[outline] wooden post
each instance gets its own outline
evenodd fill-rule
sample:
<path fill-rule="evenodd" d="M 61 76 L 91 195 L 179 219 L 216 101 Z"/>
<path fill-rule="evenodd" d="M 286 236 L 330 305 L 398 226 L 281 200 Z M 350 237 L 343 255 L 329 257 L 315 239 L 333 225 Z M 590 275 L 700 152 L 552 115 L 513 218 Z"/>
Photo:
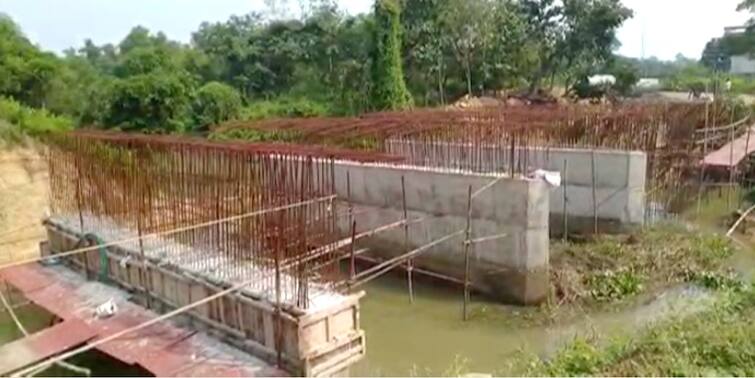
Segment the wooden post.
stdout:
<path fill-rule="evenodd" d="M 356 222 L 357 221 L 353 220 L 351 226 L 351 232 L 350 255 L 350 263 L 349 278 L 349 282 L 352 282 L 356 274 L 355 259 L 355 251 L 354 247 L 356 234 Z"/>
<path fill-rule="evenodd" d="M 747 154 L 748 148 L 749 150 L 750 135 L 752 130 L 752 126 L 748 126 L 746 141 L 745 148 L 746 169 L 750 170 L 750 163 L 749 154 Z M 748 184 L 745 189 L 746 189 L 745 195 L 749 192 L 749 188 L 750 186 L 748 181 L 747 185 Z M 740 202 L 744 199 L 743 196 L 740 196 Z M 745 175 L 745 179 L 746 179 L 747 175 Z"/>
<path fill-rule="evenodd" d="M 346 185 L 347 197 L 348 211 L 349 223 L 353 223 L 353 206 L 351 200 L 351 192 L 350 175 L 350 171 L 347 170 L 346 175 Z"/>
<path fill-rule="evenodd" d="M 468 203 L 464 247 L 465 270 L 464 283 L 464 290 L 463 313 L 463 319 L 464 321 L 468 320 L 468 306 L 470 298 L 469 288 L 470 284 L 469 276 L 470 274 L 470 266 L 469 255 L 471 244 L 471 218 L 472 210 L 471 206 L 472 194 L 472 188 L 470 184 L 468 192 L 468 198 L 467 205 Z"/>
<path fill-rule="evenodd" d="M 729 137 L 730 149 L 730 154 L 729 177 L 729 187 L 727 191 L 727 210 L 731 211 L 731 194 L 733 189 L 734 175 L 735 168 L 733 162 L 733 157 L 734 147 L 733 143 L 734 139 L 734 124 L 735 110 L 736 106 L 734 103 L 731 110 L 730 124 L 732 125 L 729 132 L 730 138 Z"/>
<path fill-rule="evenodd" d="M 562 188 L 563 198 L 563 240 L 565 243 L 568 239 L 568 225 L 567 202 L 567 186 L 568 166 L 568 162 L 565 158 L 563 168 Z"/>
<path fill-rule="evenodd" d="M 591 163 L 592 185 L 592 201 L 593 207 L 594 229 L 594 235 L 598 235 L 598 207 L 596 189 L 596 168 L 595 151 L 594 148 L 591 152 Z"/>
<path fill-rule="evenodd" d="M 700 172 L 698 193 L 697 208 L 696 212 L 698 216 L 701 210 L 701 206 L 702 198 L 705 187 L 704 188 L 705 172 L 705 164 L 700 164 Z M 706 100 L 705 107 L 705 120 L 703 142 L 703 159 L 707 154 L 708 135 L 709 119 L 709 107 L 710 103 Z M 706 86 L 707 89 L 707 83 Z"/>
<path fill-rule="evenodd" d="M 402 174 L 401 178 L 402 194 L 403 217 L 404 223 L 404 254 L 409 252 L 408 216 L 406 196 L 405 183 L 405 178 Z M 413 280 L 412 274 L 413 266 L 413 259 L 407 259 L 407 273 L 408 289 L 409 293 L 410 303 L 414 303 Z"/>

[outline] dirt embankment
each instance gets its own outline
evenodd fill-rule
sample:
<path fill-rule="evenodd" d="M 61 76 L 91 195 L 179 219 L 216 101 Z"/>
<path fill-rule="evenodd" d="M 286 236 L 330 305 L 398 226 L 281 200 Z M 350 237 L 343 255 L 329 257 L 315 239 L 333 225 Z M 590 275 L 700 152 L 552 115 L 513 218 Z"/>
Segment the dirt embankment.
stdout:
<path fill-rule="evenodd" d="M 41 224 L 42 219 L 48 210 L 48 181 L 47 165 L 40 150 L 33 147 L 15 148 L 0 150 L 0 265 L 13 261 L 38 255 L 38 243 L 45 238 L 44 229 Z"/>

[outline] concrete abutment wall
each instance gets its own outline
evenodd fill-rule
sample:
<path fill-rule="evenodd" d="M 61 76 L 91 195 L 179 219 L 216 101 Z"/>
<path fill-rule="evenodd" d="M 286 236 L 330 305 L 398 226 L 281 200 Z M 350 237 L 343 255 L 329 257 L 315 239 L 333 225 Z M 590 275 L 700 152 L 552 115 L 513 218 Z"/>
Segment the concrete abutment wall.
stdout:
<path fill-rule="evenodd" d="M 537 304 L 546 297 L 548 286 L 549 240 L 548 232 L 549 196 L 547 184 L 539 180 L 506 177 L 499 180 L 472 201 L 472 239 L 504 234 L 502 238 L 476 244 L 471 253 L 471 280 L 474 287 L 500 300 L 521 304 Z M 500 177 L 495 175 L 461 173 L 421 167 L 405 167 L 339 162 L 335 164 L 336 187 L 339 198 L 347 198 L 357 207 L 355 217 L 358 230 L 367 230 L 401 220 L 403 216 L 401 177 L 404 177 L 408 215 L 409 219 L 425 218 L 420 222 L 409 226 L 408 250 L 414 249 L 465 228 L 467 216 L 467 202 L 469 185 L 474 192 Z M 460 279 L 464 277 L 463 235 L 433 247 L 414 260 L 415 266 Z M 369 254 L 382 260 L 405 254 L 404 229 L 399 227 L 370 238 L 364 246 L 370 249 Z M 339 225 L 343 233 L 347 235 L 350 227 L 347 219 L 343 218 Z M 351 189 L 347 191 L 347 171 Z"/>
<path fill-rule="evenodd" d="M 593 187 L 594 182 L 599 232 L 622 232 L 644 223 L 647 159 L 645 152 L 596 149 L 530 147 L 526 149 L 518 148 L 513 155 L 532 169 L 542 169 L 561 173 L 566 192 L 566 211 L 569 233 L 590 233 L 594 230 Z M 386 142 L 387 152 L 408 158 L 412 164 L 436 167 L 460 168 L 477 171 L 498 172 L 507 172 L 511 153 L 510 149 L 494 145 L 484 145 L 474 146 L 456 143 L 427 143 L 396 140 L 390 140 Z M 550 226 L 552 237 L 563 234 L 564 204 L 564 187 L 550 188 Z M 566 161 L 567 171 L 563 170 Z"/>

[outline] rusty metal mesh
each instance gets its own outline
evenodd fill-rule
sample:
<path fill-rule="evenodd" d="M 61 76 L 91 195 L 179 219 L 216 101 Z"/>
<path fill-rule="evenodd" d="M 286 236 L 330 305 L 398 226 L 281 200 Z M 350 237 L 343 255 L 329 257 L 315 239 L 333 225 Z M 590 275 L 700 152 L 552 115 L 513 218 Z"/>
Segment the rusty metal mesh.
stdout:
<path fill-rule="evenodd" d="M 329 284 L 337 277 L 337 251 L 321 248 L 337 240 L 332 159 L 316 155 L 292 154 L 290 149 L 257 148 L 169 137 L 152 138 L 121 134 L 90 133 L 57 136 L 50 139 L 49 158 L 51 201 L 51 220 L 78 233 L 93 233 L 109 242 L 147 235 L 158 235 L 121 246 L 135 253 L 133 257 L 175 266 L 215 282 L 242 282 L 253 280 L 248 291 L 255 295 L 280 300 L 301 308 L 309 307 L 317 297 L 330 294 Z M 227 219 L 205 227 L 190 228 L 195 225 Z"/>
<path fill-rule="evenodd" d="M 647 192 L 658 198 L 652 199 L 667 206 L 677 199 L 690 197 L 680 189 L 699 176 L 699 162 L 704 151 L 695 133 L 707 125 L 723 125 L 729 122 L 728 109 L 714 106 L 706 111 L 706 105 L 698 103 L 674 104 L 638 104 L 612 107 L 572 106 L 516 107 L 494 107 L 462 110 L 426 109 L 404 112 L 387 112 L 347 118 L 282 119 L 257 122 L 232 121 L 216 129 L 215 133 L 226 133 L 241 129 L 286 134 L 289 141 L 363 149 L 402 157 L 408 164 L 490 172 L 508 172 L 512 174 L 525 174 L 533 169 L 549 166 L 552 149 L 561 148 L 642 151 L 648 155 Z"/>

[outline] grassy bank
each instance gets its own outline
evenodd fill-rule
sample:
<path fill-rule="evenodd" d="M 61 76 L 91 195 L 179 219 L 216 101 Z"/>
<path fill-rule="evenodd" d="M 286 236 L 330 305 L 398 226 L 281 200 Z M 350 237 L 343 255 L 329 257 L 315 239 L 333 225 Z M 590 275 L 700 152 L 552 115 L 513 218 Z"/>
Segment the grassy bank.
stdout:
<path fill-rule="evenodd" d="M 552 246 L 551 274 L 552 282 L 551 302 L 557 305 L 574 304 L 593 306 L 621 302 L 644 292 L 654 292 L 669 286 L 687 282 L 694 282 L 706 287 L 716 288 L 729 285 L 734 278 L 724 265 L 726 261 L 734 252 L 731 242 L 722 236 L 685 229 L 679 225 L 666 224 L 654 227 L 626 236 L 601 235 L 591 242 L 577 243 L 559 243 Z"/>
<path fill-rule="evenodd" d="M 607 345 L 598 343 L 594 340 L 578 339 L 563 349 L 553 358 L 546 361 L 534 360 L 528 371 L 528 375 L 572 376 L 583 375 L 618 376 L 755 376 L 755 325 L 752 321 L 752 315 L 755 311 L 755 287 L 743 285 L 722 290 L 719 305 L 706 311 L 683 318 L 677 318 L 662 322 L 650 328 L 633 338 L 614 340 Z"/>
<path fill-rule="evenodd" d="M 14 145 L 26 143 L 30 137 L 32 138 L 42 136 L 48 133 L 72 130 L 74 125 L 73 121 L 69 118 L 55 115 L 43 109 L 38 109 L 27 107 L 16 101 L 9 99 L 0 97 L 0 148 L 4 145 Z"/>

